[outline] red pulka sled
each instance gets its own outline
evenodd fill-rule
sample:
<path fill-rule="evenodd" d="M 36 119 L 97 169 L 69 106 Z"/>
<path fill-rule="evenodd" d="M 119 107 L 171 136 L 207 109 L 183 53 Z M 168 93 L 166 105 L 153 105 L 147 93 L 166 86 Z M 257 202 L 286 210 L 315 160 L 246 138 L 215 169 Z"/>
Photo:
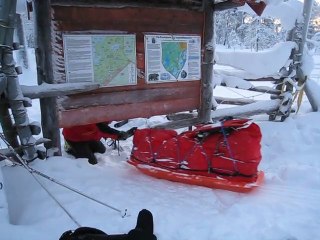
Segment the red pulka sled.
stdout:
<path fill-rule="evenodd" d="M 261 160 L 261 134 L 259 126 L 247 119 L 241 120 L 234 119 L 221 122 L 220 126 L 211 124 L 198 126 L 195 130 L 184 132 L 180 134 L 173 130 L 155 129 L 144 129 L 136 130 L 133 140 L 134 144 L 129 162 L 145 174 L 154 177 L 167 180 L 212 188 L 228 190 L 238 192 L 248 192 L 261 184 L 264 178 L 264 173 L 258 170 L 258 165 Z"/>

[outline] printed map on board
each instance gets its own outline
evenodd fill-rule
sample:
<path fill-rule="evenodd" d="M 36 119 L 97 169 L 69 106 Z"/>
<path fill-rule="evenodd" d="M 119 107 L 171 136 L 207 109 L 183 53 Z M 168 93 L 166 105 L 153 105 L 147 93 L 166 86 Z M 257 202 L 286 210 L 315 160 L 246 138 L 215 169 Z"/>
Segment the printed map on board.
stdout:
<path fill-rule="evenodd" d="M 185 65 L 187 58 L 187 42 L 163 42 L 161 43 L 162 47 L 162 64 L 167 71 L 171 74 L 172 74 L 177 80 L 182 70 Z"/>
<path fill-rule="evenodd" d="M 174 82 L 180 81 L 201 80 L 201 37 L 192 35 L 155 35 L 145 35 L 145 65 L 146 79 L 147 83 Z"/>
<path fill-rule="evenodd" d="M 117 86 L 128 85 L 136 83 L 136 52 L 135 45 L 136 47 L 135 39 L 135 35 L 96 35 L 92 37 L 93 63 L 94 81 L 109 86 Z"/>

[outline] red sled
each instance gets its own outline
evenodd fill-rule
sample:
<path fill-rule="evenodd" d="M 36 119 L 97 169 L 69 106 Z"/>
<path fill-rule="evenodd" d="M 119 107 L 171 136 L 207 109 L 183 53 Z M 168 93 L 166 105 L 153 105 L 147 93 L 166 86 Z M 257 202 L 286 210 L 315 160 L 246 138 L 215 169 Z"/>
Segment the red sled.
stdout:
<path fill-rule="evenodd" d="M 152 129 L 147 129 L 137 130 L 134 135 L 133 144 L 134 144 L 129 162 L 145 174 L 158 178 L 189 184 L 202 186 L 239 192 L 248 192 L 261 184 L 264 178 L 264 173 L 257 169 L 261 159 L 261 145 L 260 147 L 261 135 L 260 128 L 255 124 L 246 119 L 244 120 L 229 120 L 222 122 L 220 126 L 214 125 L 205 125 L 198 127 L 194 131 L 189 131 L 179 134 L 175 130 Z"/>

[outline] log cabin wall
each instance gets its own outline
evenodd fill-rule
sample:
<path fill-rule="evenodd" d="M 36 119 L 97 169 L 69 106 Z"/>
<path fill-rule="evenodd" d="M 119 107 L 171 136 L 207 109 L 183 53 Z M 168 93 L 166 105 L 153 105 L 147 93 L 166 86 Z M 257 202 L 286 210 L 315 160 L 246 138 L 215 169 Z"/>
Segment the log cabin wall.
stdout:
<path fill-rule="evenodd" d="M 67 82 L 65 65 L 63 34 L 134 34 L 136 39 L 137 83 L 133 85 L 114 87 L 103 87 L 92 92 L 64 97 L 59 99 L 59 127 L 65 127 L 103 121 L 121 120 L 139 117 L 146 117 L 196 109 L 200 108 L 200 90 L 201 80 L 153 83 L 147 83 L 145 79 L 145 49 L 144 38 L 146 34 L 196 35 L 203 39 L 204 23 L 204 14 L 202 10 L 202 1 L 154 1 L 77 1 L 68 1 L 56 0 L 51 2 L 52 22 L 51 26 L 53 57 L 53 68 L 54 82 L 61 83 Z"/>

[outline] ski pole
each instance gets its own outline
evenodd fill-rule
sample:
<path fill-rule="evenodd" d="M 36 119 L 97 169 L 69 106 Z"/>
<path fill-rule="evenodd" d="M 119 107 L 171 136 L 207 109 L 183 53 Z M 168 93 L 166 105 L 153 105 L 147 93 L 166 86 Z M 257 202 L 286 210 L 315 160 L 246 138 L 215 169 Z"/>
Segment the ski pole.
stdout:
<path fill-rule="evenodd" d="M 1 138 L 5 143 L 8 147 L 10 151 L 14 154 L 22 165 L 32 174 L 34 173 L 55 183 L 72 191 L 91 200 L 100 204 L 111 209 L 120 213 L 122 217 L 128 216 L 127 215 L 127 209 L 124 210 L 124 212 L 119 209 L 112 206 L 99 200 L 95 199 L 92 197 L 84 193 L 80 192 L 80 191 L 65 184 L 47 175 L 28 166 L 22 158 L 14 149 L 6 139 L 2 133 L 0 133 L 0 136 Z"/>

